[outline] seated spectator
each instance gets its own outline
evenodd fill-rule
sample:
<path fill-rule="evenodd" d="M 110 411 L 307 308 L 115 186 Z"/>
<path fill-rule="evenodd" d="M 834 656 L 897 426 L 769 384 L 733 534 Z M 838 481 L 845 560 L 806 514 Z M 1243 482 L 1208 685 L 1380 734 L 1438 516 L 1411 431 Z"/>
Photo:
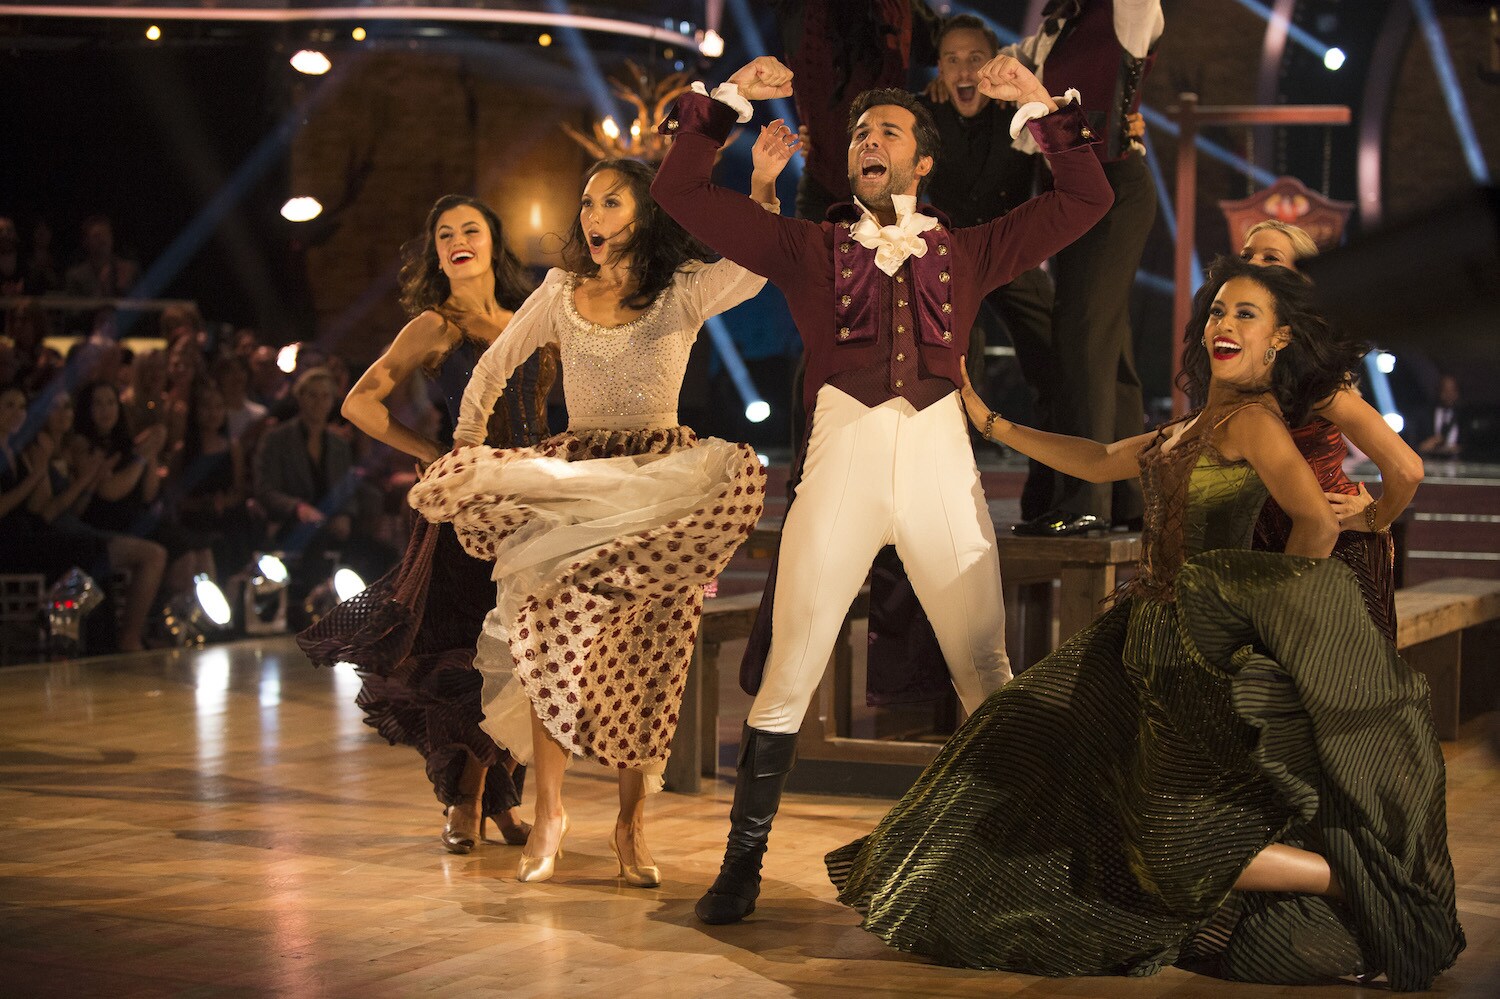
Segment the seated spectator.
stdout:
<path fill-rule="evenodd" d="M 204 377 L 205 359 L 194 336 L 180 335 L 167 348 L 166 385 L 163 394 L 165 405 L 165 420 L 168 430 L 167 446 L 168 454 L 182 442 L 188 423 L 187 414 L 196 383 Z"/>
<path fill-rule="evenodd" d="M 207 343 L 206 325 L 201 314 L 195 305 L 188 304 L 167 306 L 162 311 L 159 318 L 160 335 L 165 342 L 169 351 L 182 339 L 190 340 L 200 352 L 206 349 Z"/>
<path fill-rule="evenodd" d="M 232 340 L 232 353 L 248 368 L 250 360 L 256 349 L 261 346 L 261 340 L 257 331 L 250 328 L 241 328 L 236 331 Z"/>
<path fill-rule="evenodd" d="M 249 371 L 242 359 L 235 355 L 222 355 L 211 367 L 210 375 L 221 393 L 227 416 L 229 437 L 233 440 L 240 441 L 248 453 L 253 453 L 254 442 L 258 439 L 259 429 L 267 414 L 266 408 L 248 398 Z"/>
<path fill-rule="evenodd" d="M 200 378 L 190 399 L 184 440 L 174 453 L 167 489 L 178 523 L 211 539 L 216 564 L 231 572 L 247 563 L 260 542 L 261 531 L 248 506 L 248 472 L 242 446 L 230 436 L 225 402 L 216 382 Z"/>
<path fill-rule="evenodd" d="M 21 296 L 35 293 L 28 287 L 27 276 L 21 262 L 19 234 L 12 219 L 0 215 L 0 296 Z"/>
<path fill-rule="evenodd" d="M 140 277 L 139 266 L 133 261 L 115 254 L 112 224 L 106 216 L 96 215 L 86 219 L 82 226 L 82 244 L 83 260 L 65 273 L 64 294 L 81 297 L 107 298 L 126 297 Z"/>
<path fill-rule="evenodd" d="M 264 433 L 254 461 L 254 494 L 271 520 L 278 543 L 296 562 L 291 592 L 295 603 L 332 570 L 330 555 L 337 551 L 342 564 L 347 564 L 367 580 L 375 579 L 395 561 L 395 551 L 375 540 L 367 522 L 378 513 L 378 496 L 363 483 L 354 465 L 351 444 L 329 428 L 330 418 L 337 401 L 335 378 L 325 369 L 315 367 L 299 376 L 292 393 L 298 407 L 295 416 Z"/>
<path fill-rule="evenodd" d="M 137 357 L 132 365 L 131 387 L 122 393 L 121 399 L 126 415 L 126 423 L 130 433 L 138 434 L 152 426 L 165 425 L 167 421 L 167 406 L 166 397 L 168 362 L 165 351 L 153 349 Z"/>
<path fill-rule="evenodd" d="M 120 401 L 112 383 L 94 382 L 82 387 L 75 400 L 75 428 L 85 444 L 116 460 L 115 469 L 98 483 L 91 501 L 84 509 L 82 520 L 97 529 L 147 538 L 164 546 L 169 559 L 165 586 L 169 594 L 187 589 L 197 573 L 216 574 L 207 538 L 160 517 L 158 502 L 162 480 L 159 462 L 167 435 L 163 424 L 152 424 L 132 437 L 125 422 Z"/>
<path fill-rule="evenodd" d="M 1457 378 L 1449 373 L 1439 379 L 1436 405 L 1414 421 L 1413 436 L 1417 442 L 1416 449 L 1423 457 L 1446 458 L 1458 458 L 1463 451 L 1462 428 L 1462 411 L 1460 407 L 1460 390 Z"/>
<path fill-rule="evenodd" d="M 277 348 L 263 345 L 254 349 L 248 364 L 250 377 L 248 396 L 252 401 L 270 410 L 277 404 L 286 393 L 286 378 L 277 366 Z"/>
<path fill-rule="evenodd" d="M 115 648 L 127 652 L 142 648 L 147 617 L 160 588 L 167 561 L 167 550 L 158 543 L 124 533 L 99 530 L 82 521 L 81 514 L 91 501 L 94 490 L 118 465 L 118 457 L 107 458 L 102 450 L 89 447 L 74 429 L 73 400 L 66 392 L 55 393 L 42 434 L 52 442 L 52 457 L 49 479 L 38 489 L 40 518 L 48 525 L 45 544 L 85 534 L 103 542 L 109 570 L 128 573 L 118 635 L 103 651 Z M 107 586 L 107 571 L 100 568 L 95 577 Z"/>

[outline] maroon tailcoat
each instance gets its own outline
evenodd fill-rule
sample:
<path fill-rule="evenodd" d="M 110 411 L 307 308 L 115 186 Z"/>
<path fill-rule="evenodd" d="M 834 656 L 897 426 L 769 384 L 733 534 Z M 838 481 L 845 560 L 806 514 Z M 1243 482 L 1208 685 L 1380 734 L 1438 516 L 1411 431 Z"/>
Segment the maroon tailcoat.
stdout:
<path fill-rule="evenodd" d="M 945 223 L 922 235 L 929 248 L 923 257 L 909 257 L 895 275 L 887 275 L 875 266 L 875 252 L 852 238 L 848 219 L 818 222 L 770 214 L 744 195 L 712 184 L 714 158 L 736 121 L 736 113 L 725 104 L 692 92 L 679 98 L 658 131 L 676 138 L 652 186 L 653 199 L 689 232 L 717 252 L 769 280 L 783 292 L 804 344 L 806 364 L 805 399 L 810 427 L 818 390 L 839 373 L 882 367 L 889 374 L 883 391 L 856 396 L 868 406 L 904 394 L 903 380 L 894 369 L 892 323 L 897 311 L 915 321 L 916 363 L 920 379 L 940 378 L 959 390 L 971 327 L 984 296 L 1038 265 L 1091 228 L 1112 204 L 1112 190 L 1091 147 L 1094 136 L 1077 104 L 1027 123 L 1053 170 L 1054 188 L 1002 217 L 978 226 L 952 230 Z M 760 660 L 769 644 L 770 611 L 776 575 L 773 568 L 760 610 L 760 641 L 752 641 L 741 683 L 758 687 Z"/>

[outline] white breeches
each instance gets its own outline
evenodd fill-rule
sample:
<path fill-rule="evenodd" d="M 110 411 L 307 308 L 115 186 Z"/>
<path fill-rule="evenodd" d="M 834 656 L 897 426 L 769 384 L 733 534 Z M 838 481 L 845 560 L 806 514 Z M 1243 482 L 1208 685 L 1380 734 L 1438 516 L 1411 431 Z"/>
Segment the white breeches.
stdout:
<path fill-rule="evenodd" d="M 1012 679 L 1004 642 L 1004 607 L 994 533 L 967 432 L 967 421 L 957 392 L 919 412 L 900 397 L 870 409 L 833 386 L 819 390 L 802 478 L 783 528 L 772 624 L 772 641 L 762 683 L 747 720 L 751 728 L 787 734 L 798 730 L 822 677 L 842 623 L 880 548 L 893 543 L 932 625 L 964 708 L 972 713 L 986 696 Z"/>

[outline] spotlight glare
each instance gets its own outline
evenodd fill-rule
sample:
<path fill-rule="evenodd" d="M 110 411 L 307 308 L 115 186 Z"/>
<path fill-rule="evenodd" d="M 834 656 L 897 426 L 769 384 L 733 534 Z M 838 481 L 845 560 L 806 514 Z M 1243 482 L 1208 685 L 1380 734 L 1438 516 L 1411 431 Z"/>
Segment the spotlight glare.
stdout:
<path fill-rule="evenodd" d="M 292 373 L 296 368 L 297 360 L 300 349 L 300 343 L 294 343 L 283 346 L 278 352 L 276 363 L 279 370 L 286 374 Z"/>
<path fill-rule="evenodd" d="M 204 612 L 213 623 L 219 627 L 227 627 L 232 617 L 229 604 L 221 589 L 203 572 L 194 577 L 194 592 L 199 604 Z"/>
<path fill-rule="evenodd" d="M 1330 47 L 1324 54 L 1323 61 L 1326 69 L 1333 71 L 1339 70 L 1344 64 L 1346 59 L 1346 55 L 1340 48 L 1334 47 Z"/>
<path fill-rule="evenodd" d="M 1402 415 L 1395 412 L 1383 414 L 1383 419 L 1392 430 L 1397 433 L 1401 433 L 1404 429 L 1404 419 Z"/>
<path fill-rule="evenodd" d="M 341 602 L 349 599 L 361 592 L 367 587 L 364 581 L 354 570 L 345 567 L 337 570 L 333 578 L 334 589 Z"/>
<path fill-rule="evenodd" d="M 162 34 L 161 30 L 158 26 L 153 24 L 148 27 L 145 32 L 145 37 L 151 41 L 157 41 L 161 38 Z"/>
<path fill-rule="evenodd" d="M 549 47 L 552 43 L 553 40 L 551 35 L 547 33 L 542 33 L 538 39 L 538 44 L 542 47 Z"/>
<path fill-rule="evenodd" d="M 1396 359 L 1394 354 L 1384 351 L 1379 351 L 1376 356 L 1376 365 L 1378 370 L 1384 374 L 1389 374 L 1393 372 L 1396 365 Z"/>
<path fill-rule="evenodd" d="M 770 462 L 769 456 L 763 453 L 757 453 L 757 459 L 763 468 L 768 467 Z"/>
<path fill-rule="evenodd" d="M 299 72 L 308 75 L 323 75 L 331 69 L 331 62 L 327 56 L 320 51 L 304 49 L 294 53 L 290 59 L 291 66 Z"/>
<path fill-rule="evenodd" d="M 356 26 L 351 33 L 351 37 L 356 41 L 364 41 L 367 37 L 366 29 L 362 26 Z"/>
<path fill-rule="evenodd" d="M 699 44 L 699 49 L 702 55 L 708 58 L 718 58 L 723 55 L 725 48 L 725 41 L 717 31 L 710 29 L 703 34 Z"/>
<path fill-rule="evenodd" d="M 753 423 L 760 423 L 765 421 L 769 417 L 771 409 L 768 403 L 763 400 L 754 400 L 746 406 L 745 414 L 747 419 Z"/>
<path fill-rule="evenodd" d="M 612 140 L 618 139 L 620 135 L 620 130 L 618 125 L 615 121 L 612 116 L 606 116 L 602 121 L 600 125 L 601 129 L 608 138 Z"/>
<path fill-rule="evenodd" d="M 323 207 L 317 199 L 309 196 L 291 197 L 282 207 L 280 213 L 286 220 L 293 222 L 307 222 L 319 216 Z"/>
<path fill-rule="evenodd" d="M 261 554 L 257 560 L 257 567 L 262 576 L 274 583 L 285 583 L 288 578 L 288 571 L 286 566 L 280 558 L 271 554 Z"/>

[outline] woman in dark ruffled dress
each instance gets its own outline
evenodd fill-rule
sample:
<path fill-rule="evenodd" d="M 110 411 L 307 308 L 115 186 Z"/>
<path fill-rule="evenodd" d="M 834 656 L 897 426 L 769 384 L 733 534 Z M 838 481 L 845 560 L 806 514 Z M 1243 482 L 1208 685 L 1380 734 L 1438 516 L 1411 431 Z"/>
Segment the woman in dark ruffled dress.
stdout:
<path fill-rule="evenodd" d="M 1113 609 L 985 701 L 871 835 L 827 855 L 840 899 L 865 914 L 864 926 L 895 947 L 957 965 L 1051 975 L 1147 975 L 1175 962 L 1235 979 L 1285 984 L 1384 974 L 1394 990 L 1425 989 L 1463 949 L 1446 836 L 1443 765 L 1422 677 L 1406 665 L 1369 618 L 1354 575 L 1330 553 L 1340 532 L 1333 511 L 1286 429 L 1344 384 L 1358 356 L 1308 311 L 1306 282 L 1287 270 L 1220 260 L 1200 294 L 1184 353 L 1208 353 L 1211 374 L 1202 411 L 1150 433 L 1109 445 L 1030 430 L 993 415 L 967 386 L 965 407 L 983 433 L 1065 472 L 1100 482 L 1139 473 L 1148 502 L 1140 574 Z M 1285 554 L 1247 550 L 1268 492 L 1292 520 Z"/>
<path fill-rule="evenodd" d="M 530 829 L 512 811 L 519 804 L 524 771 L 481 730 L 480 677 L 472 665 L 484 615 L 495 605 L 491 563 L 466 554 L 449 524 L 432 524 L 417 517 L 404 558 L 395 569 L 297 637 L 304 651 L 318 665 L 353 662 L 365 682 L 357 699 L 370 725 L 393 744 L 410 745 L 423 754 L 436 796 L 446 807 L 442 840 L 451 852 L 468 853 L 483 840 L 483 819 L 493 820 L 507 844 L 524 845 Z M 501 221 L 490 208 L 472 197 L 449 195 L 438 200 L 428 216 L 422 236 L 408 244 L 400 277 L 403 304 L 414 317 L 353 387 L 342 413 L 366 434 L 427 464 L 444 454 L 447 446 L 403 424 L 391 411 L 386 400 L 418 368 L 439 383 L 452 425 L 476 362 L 501 333 L 530 291 L 520 260 L 504 245 Z M 489 442 L 502 446 L 526 446 L 546 436 L 546 399 L 557 372 L 556 349 L 546 349 L 524 359 L 490 416 Z"/>
<path fill-rule="evenodd" d="M 1393 641 L 1396 635 L 1394 546 L 1389 527 L 1409 505 L 1424 474 L 1422 459 L 1357 392 L 1351 381 L 1312 408 L 1305 422 L 1291 427 L 1292 438 L 1312 469 L 1340 519 L 1341 533 L 1331 555 L 1346 563 L 1357 577 L 1369 612 L 1380 630 Z M 1240 253 L 1241 259 L 1251 264 L 1297 269 L 1297 261 L 1316 255 L 1318 246 L 1303 229 L 1274 219 L 1252 226 Z M 1292 523 L 1272 498 L 1264 506 L 1256 526 L 1255 549 L 1282 551 Z M 1349 479 L 1342 466 L 1348 454 L 1347 438 L 1375 464 L 1380 473 L 1382 492 L 1377 498 Z M 1207 367 L 1201 364 L 1189 374 L 1199 388 L 1207 383 Z"/>

